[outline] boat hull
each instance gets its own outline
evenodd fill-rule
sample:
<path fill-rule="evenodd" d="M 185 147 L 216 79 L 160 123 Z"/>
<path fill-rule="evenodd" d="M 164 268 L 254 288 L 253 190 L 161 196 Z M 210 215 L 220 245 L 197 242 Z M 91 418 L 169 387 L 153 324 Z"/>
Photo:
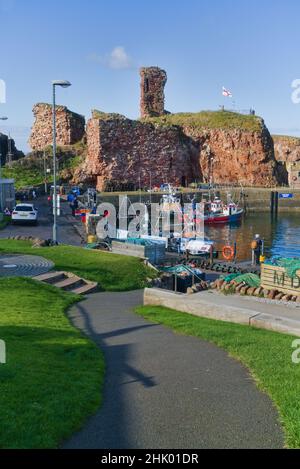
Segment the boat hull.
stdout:
<path fill-rule="evenodd" d="M 219 224 L 234 223 L 240 221 L 244 212 L 245 211 L 241 210 L 240 211 L 234 214 L 230 215 L 222 215 L 224 214 L 217 215 L 213 215 L 205 216 L 204 221 L 205 224 Z"/>

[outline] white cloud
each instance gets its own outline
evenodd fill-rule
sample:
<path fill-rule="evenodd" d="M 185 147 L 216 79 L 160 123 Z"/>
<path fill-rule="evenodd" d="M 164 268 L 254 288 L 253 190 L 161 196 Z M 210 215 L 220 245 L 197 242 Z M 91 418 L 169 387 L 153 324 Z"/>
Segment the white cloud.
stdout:
<path fill-rule="evenodd" d="M 127 69 L 131 67 L 132 65 L 132 61 L 130 57 L 127 53 L 124 47 L 120 46 L 116 46 L 112 51 L 109 57 L 109 61 L 108 63 L 111 69 Z"/>
<path fill-rule="evenodd" d="M 111 69 L 118 70 L 125 69 L 129 69 L 133 67 L 133 61 L 123 46 L 116 46 L 111 52 L 110 54 L 105 57 L 102 57 L 95 53 L 93 53 L 88 56 L 88 60 L 92 62 L 100 63 L 105 66 Z"/>

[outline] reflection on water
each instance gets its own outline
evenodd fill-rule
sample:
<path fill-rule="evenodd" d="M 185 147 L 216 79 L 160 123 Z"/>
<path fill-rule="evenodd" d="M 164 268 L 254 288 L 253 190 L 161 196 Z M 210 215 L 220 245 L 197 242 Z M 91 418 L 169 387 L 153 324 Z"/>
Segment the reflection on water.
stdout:
<path fill-rule="evenodd" d="M 238 224 L 230 225 L 205 227 L 205 232 L 206 236 L 215 241 L 218 248 L 221 249 L 224 244 L 233 244 L 236 240 L 237 244 L 237 251 L 239 260 L 251 259 L 251 242 L 255 234 L 260 234 L 265 240 L 266 251 L 267 255 L 280 255 L 286 257 L 300 257 L 300 214 L 279 214 L 277 219 L 272 219 L 269 213 L 258 213 L 256 214 L 250 214 Z"/>

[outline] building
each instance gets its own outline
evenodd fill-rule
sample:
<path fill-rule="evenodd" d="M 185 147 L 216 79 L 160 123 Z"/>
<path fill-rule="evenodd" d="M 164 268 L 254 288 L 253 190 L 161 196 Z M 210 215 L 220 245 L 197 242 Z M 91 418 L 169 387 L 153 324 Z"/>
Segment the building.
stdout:
<path fill-rule="evenodd" d="M 292 162 L 287 164 L 287 167 L 289 179 L 289 186 L 294 189 L 300 189 L 300 161 L 295 161 L 297 162 Z"/>
<path fill-rule="evenodd" d="M 0 212 L 3 212 L 6 208 L 13 209 L 15 205 L 15 194 L 14 179 L 0 179 Z"/>

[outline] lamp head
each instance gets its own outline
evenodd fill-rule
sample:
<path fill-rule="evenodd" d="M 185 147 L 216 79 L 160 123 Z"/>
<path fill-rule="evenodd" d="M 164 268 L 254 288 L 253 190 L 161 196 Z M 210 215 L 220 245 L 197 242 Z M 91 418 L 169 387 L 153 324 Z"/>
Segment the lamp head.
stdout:
<path fill-rule="evenodd" d="M 70 85 L 72 84 L 68 81 L 64 80 L 54 80 L 53 82 L 52 80 L 52 85 L 55 86 L 59 86 L 65 88 L 72 86 Z"/>

